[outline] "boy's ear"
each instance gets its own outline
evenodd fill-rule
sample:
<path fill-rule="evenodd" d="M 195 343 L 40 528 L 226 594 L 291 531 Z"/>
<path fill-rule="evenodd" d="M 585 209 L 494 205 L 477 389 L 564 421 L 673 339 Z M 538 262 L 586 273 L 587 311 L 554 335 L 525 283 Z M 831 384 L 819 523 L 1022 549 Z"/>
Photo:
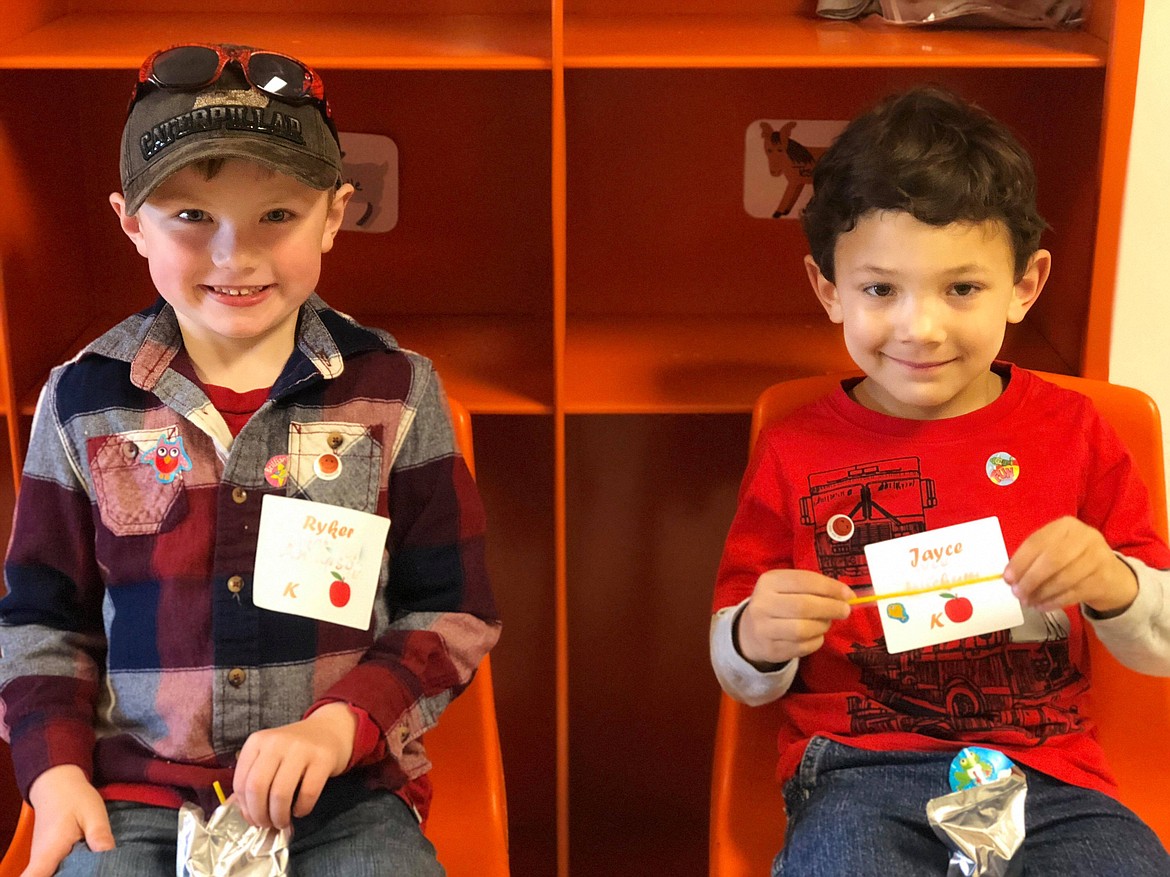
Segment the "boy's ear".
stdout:
<path fill-rule="evenodd" d="M 126 213 L 126 205 L 124 196 L 120 193 L 112 193 L 109 197 L 109 202 L 117 215 L 121 228 L 134 244 L 140 255 L 147 257 L 146 243 L 142 232 L 138 214 L 130 215 Z"/>
<path fill-rule="evenodd" d="M 1051 254 L 1047 250 L 1039 249 L 1032 255 L 1022 276 L 1014 285 L 1012 298 L 1009 304 L 1007 319 L 1009 323 L 1020 323 L 1040 294 L 1048 278 L 1051 268 Z"/>
<path fill-rule="evenodd" d="M 339 230 L 344 217 L 346 207 L 355 190 L 353 184 L 343 183 L 334 193 L 332 202 L 329 207 L 321 244 L 321 252 L 326 253 L 332 249 L 334 239 Z"/>
<path fill-rule="evenodd" d="M 839 298 L 835 284 L 825 278 L 819 267 L 811 255 L 806 255 L 803 260 L 809 280 L 813 290 L 832 322 L 837 323 L 843 322 L 843 316 Z"/>

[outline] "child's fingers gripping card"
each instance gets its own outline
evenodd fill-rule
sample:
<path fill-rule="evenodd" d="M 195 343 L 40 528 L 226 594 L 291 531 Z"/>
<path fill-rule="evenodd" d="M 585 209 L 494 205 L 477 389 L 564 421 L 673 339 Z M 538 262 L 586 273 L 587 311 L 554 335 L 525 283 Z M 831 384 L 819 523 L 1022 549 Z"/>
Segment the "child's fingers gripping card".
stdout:
<path fill-rule="evenodd" d="M 998 519 L 993 517 L 906 536 L 864 546 L 888 651 L 894 653 L 1015 627 L 1023 623 L 1021 605 L 1001 576 L 1009 560 Z"/>
<path fill-rule="evenodd" d="M 369 626 L 390 519 L 352 509 L 268 494 L 263 499 L 253 584 L 253 600 L 258 607 L 367 630 Z"/>

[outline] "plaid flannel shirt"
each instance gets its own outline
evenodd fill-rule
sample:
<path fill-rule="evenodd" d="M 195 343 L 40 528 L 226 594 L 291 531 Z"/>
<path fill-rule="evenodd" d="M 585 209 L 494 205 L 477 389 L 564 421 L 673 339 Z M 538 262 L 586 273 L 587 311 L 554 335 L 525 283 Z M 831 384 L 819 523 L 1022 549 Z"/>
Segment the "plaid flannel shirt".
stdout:
<path fill-rule="evenodd" d="M 105 797 L 177 805 L 186 799 L 213 806 L 212 782 L 229 783 L 236 755 L 251 732 L 297 721 L 324 702 L 342 701 L 369 715 L 381 737 L 351 770 L 367 787 L 393 789 L 425 815 L 430 792 L 421 737 L 470 678 L 500 632 L 484 564 L 484 516 L 474 481 L 457 449 L 440 384 L 428 360 L 400 348 L 388 334 L 360 326 L 313 297 L 300 310 L 296 348 L 265 402 L 234 439 L 203 390 L 170 365 L 183 344 L 173 309 L 161 302 L 121 323 L 52 374 L 38 404 L 5 570 L 9 593 L 0 604 L 0 732 L 9 740 L 22 794 L 44 770 L 63 763 L 81 765 Z M 370 629 L 365 631 L 257 608 L 250 590 L 262 496 L 273 493 L 358 509 L 391 518 Z M 192 466 L 166 482 L 142 457 L 160 440 L 180 439 Z M 342 461 L 341 475 L 332 481 L 315 477 L 314 461 L 332 450 Z M 265 479 L 266 462 L 287 454 L 287 480 L 281 489 Z"/>

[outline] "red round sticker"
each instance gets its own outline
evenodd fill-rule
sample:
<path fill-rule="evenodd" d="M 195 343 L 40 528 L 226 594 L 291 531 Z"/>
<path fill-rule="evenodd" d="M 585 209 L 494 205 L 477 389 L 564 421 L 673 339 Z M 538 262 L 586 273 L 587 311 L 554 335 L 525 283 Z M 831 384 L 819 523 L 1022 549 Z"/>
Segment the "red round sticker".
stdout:
<path fill-rule="evenodd" d="M 826 525 L 826 530 L 829 536 L 833 541 L 842 542 L 848 541 L 854 533 L 855 529 L 854 523 L 850 516 L 843 514 L 836 514 L 829 519 Z"/>
<path fill-rule="evenodd" d="M 332 480 L 338 477 L 341 471 L 341 462 L 338 456 L 332 453 L 326 453 L 319 456 L 314 463 L 314 470 L 317 476 L 324 480 Z"/>

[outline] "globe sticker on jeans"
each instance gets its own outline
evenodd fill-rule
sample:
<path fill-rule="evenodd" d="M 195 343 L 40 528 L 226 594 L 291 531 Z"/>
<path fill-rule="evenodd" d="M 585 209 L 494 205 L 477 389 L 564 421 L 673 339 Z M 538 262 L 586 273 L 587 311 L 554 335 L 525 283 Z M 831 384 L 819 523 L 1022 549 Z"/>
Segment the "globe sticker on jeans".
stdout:
<path fill-rule="evenodd" d="M 988 458 L 985 469 L 987 475 L 992 482 L 1000 486 L 1007 486 L 1013 483 L 1018 479 L 1020 472 L 1020 467 L 1016 458 L 1008 452 L 995 452 Z"/>
<path fill-rule="evenodd" d="M 960 791 L 999 780 L 1011 774 L 1013 764 L 1001 751 L 980 747 L 966 747 L 957 754 L 951 763 L 949 779 L 952 791 Z"/>
<path fill-rule="evenodd" d="M 906 611 L 904 604 L 900 602 L 895 602 L 887 605 L 886 612 L 889 617 L 904 624 L 909 621 L 909 617 Z"/>

